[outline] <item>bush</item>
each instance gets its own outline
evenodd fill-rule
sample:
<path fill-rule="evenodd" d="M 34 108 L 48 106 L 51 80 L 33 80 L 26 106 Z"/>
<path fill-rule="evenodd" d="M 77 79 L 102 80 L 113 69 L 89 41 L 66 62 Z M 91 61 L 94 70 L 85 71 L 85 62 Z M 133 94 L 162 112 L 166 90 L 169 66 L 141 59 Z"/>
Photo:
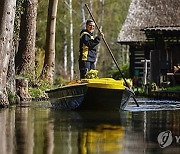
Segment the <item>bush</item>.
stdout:
<path fill-rule="evenodd" d="M 124 64 L 124 65 L 120 67 L 120 69 L 122 73 L 124 78 L 130 78 L 129 69 L 129 64 Z M 116 79 L 117 80 L 122 78 L 121 74 L 120 74 L 119 70 L 114 70 L 110 73 L 112 73 L 112 78 Z"/>

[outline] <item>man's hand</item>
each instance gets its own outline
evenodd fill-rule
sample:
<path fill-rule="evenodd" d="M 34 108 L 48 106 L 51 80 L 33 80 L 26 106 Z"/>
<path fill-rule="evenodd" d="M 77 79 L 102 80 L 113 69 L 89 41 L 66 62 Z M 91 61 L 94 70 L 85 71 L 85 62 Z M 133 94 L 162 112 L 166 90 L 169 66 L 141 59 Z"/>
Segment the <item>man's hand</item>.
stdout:
<path fill-rule="evenodd" d="M 99 31 L 98 35 L 100 38 L 104 38 L 104 33 L 100 32 Z"/>

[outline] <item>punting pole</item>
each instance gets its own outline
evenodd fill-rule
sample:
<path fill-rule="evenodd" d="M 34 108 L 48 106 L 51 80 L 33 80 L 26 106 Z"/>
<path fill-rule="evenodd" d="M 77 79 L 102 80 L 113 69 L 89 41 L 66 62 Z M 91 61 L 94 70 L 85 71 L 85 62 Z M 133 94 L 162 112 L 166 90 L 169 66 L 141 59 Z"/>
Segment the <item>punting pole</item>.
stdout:
<path fill-rule="evenodd" d="M 118 70 L 120 73 L 120 74 L 122 77 L 124 81 L 126 86 L 130 89 L 129 85 L 128 84 L 121 71 L 115 58 L 106 40 L 105 41 L 105 37 L 102 37 L 103 40 L 112 58 L 115 64 L 118 69 Z M 89 13 L 97 28 L 100 33 L 101 33 L 101 31 L 94 18 L 87 4 L 85 4 L 85 6 L 87 9 Z M 138 108 L 139 106 L 139 105 L 134 95 L 133 96 L 132 95 L 133 99 L 135 102 Z"/>

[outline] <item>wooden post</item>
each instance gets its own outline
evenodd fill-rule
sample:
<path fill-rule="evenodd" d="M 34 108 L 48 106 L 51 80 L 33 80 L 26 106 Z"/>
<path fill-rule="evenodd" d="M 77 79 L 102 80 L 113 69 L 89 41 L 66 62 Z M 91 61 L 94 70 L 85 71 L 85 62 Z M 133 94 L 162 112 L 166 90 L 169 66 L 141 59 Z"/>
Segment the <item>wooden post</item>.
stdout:
<path fill-rule="evenodd" d="M 140 61 L 144 63 L 144 72 L 143 79 L 143 83 L 145 87 L 145 94 L 148 94 L 148 87 L 147 83 L 148 69 L 148 63 L 150 63 L 150 60 L 145 59 Z"/>
<path fill-rule="evenodd" d="M 148 69 L 148 63 L 150 63 L 150 60 L 145 59 L 140 61 L 144 63 L 144 69 L 143 82 L 145 86 L 147 83 Z"/>

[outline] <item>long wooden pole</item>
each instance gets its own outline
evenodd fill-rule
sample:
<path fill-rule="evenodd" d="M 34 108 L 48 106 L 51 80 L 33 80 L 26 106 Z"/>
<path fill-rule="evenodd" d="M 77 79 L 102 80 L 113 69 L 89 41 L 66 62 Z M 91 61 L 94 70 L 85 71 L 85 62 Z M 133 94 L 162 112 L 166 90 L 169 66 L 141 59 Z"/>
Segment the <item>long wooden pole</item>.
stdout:
<path fill-rule="evenodd" d="M 118 69 L 118 70 L 120 73 L 120 74 L 122 77 L 124 81 L 126 86 L 130 89 L 129 85 L 128 84 L 121 71 L 115 58 L 106 40 L 105 41 L 105 37 L 102 37 L 103 40 L 112 58 L 115 64 Z M 85 4 L 85 6 L 87 9 L 89 13 L 97 28 L 100 33 L 101 33 L 101 31 L 94 18 L 87 4 Z M 135 96 L 132 96 L 138 108 L 139 106 L 139 104 L 138 104 L 136 99 Z"/>

